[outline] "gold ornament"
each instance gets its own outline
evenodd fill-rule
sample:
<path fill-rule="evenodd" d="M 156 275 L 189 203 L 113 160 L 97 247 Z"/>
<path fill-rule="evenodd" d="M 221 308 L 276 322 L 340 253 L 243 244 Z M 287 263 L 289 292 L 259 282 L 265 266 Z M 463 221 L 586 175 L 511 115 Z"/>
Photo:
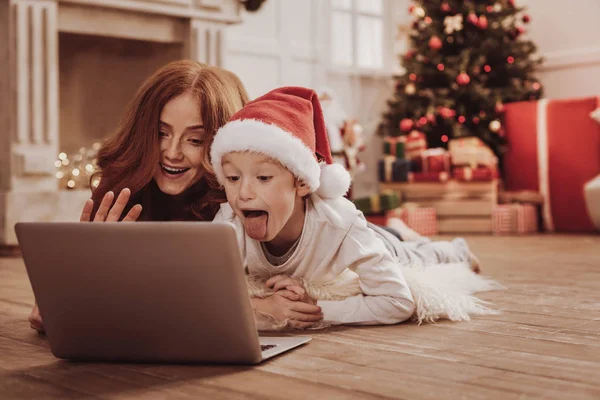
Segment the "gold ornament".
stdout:
<path fill-rule="evenodd" d="M 424 9 L 421 7 L 415 7 L 413 11 L 413 15 L 419 18 L 421 18 L 425 17 L 426 14 Z"/>
<path fill-rule="evenodd" d="M 416 92 L 416 88 L 414 84 L 410 83 L 405 87 L 405 93 L 409 95 L 414 95 Z"/>
<path fill-rule="evenodd" d="M 498 120 L 492 120 L 489 124 L 489 129 L 491 132 L 498 133 L 501 128 L 501 122 Z"/>

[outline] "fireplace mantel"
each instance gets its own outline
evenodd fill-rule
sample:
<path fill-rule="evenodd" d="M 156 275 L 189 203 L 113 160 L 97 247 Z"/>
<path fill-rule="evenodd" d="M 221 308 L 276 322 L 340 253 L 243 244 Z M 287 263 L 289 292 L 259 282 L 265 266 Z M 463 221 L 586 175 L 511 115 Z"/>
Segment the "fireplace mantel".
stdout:
<path fill-rule="evenodd" d="M 90 98 L 80 99 L 81 93 L 92 92 L 97 86 L 87 83 L 89 75 L 104 80 L 102 66 L 94 65 L 95 60 L 105 61 L 100 50 L 82 61 L 83 53 L 89 51 L 86 40 L 104 50 L 115 51 L 115 41 L 122 41 L 126 55 L 124 61 L 115 57 L 115 69 L 124 73 L 119 78 L 132 85 L 130 77 L 133 73 L 146 74 L 145 69 L 159 67 L 166 59 L 186 58 L 217 66 L 224 65 L 225 31 L 228 25 L 241 22 L 241 6 L 239 0 L 0 0 L 0 245 L 17 245 L 13 224 L 19 221 L 43 221 L 76 220 L 79 210 L 78 201 L 83 201 L 90 194 L 80 192 L 66 199 L 67 194 L 58 188 L 54 164 L 67 128 L 83 126 L 83 118 L 65 116 L 65 109 L 75 113 L 80 113 L 74 105 L 82 106 Z M 120 97 L 129 96 L 128 91 L 118 87 Z M 108 104 L 105 111 L 116 113 Z M 65 210 L 65 201 L 73 202 Z M 81 72 L 81 68 L 88 68 L 88 72 Z M 151 57 L 148 62 L 142 57 Z M 131 58 L 131 68 L 127 63 Z"/>

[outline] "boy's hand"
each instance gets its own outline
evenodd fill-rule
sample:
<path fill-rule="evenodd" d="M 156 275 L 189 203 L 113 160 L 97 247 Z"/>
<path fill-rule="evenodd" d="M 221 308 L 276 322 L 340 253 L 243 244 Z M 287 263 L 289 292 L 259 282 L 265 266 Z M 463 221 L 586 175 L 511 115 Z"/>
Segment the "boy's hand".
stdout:
<path fill-rule="evenodd" d="M 268 280 L 265 284 L 267 287 L 278 293 L 284 289 L 290 293 L 282 295 L 290 300 L 300 301 L 312 305 L 316 305 L 317 301 L 311 298 L 306 291 L 300 282 L 300 281 L 289 276 L 281 275 L 276 275 Z"/>
<path fill-rule="evenodd" d="M 281 290 L 268 297 L 264 298 L 253 298 L 253 304 L 257 311 L 273 316 L 278 321 L 283 321 L 288 320 L 289 325 L 296 328 L 308 328 L 312 326 L 323 319 L 322 309 L 315 305 L 307 304 L 299 301 L 289 300 L 288 296 L 295 294 L 285 290 Z"/>

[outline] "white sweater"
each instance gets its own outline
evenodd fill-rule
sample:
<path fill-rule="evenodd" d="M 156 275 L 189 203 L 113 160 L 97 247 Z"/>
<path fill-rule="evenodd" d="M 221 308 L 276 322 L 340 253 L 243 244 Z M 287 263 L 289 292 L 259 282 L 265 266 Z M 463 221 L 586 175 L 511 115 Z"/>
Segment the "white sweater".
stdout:
<path fill-rule="evenodd" d="M 323 309 L 324 321 L 333 324 L 392 324 L 406 320 L 412 316 L 415 307 L 413 299 L 400 266 L 389 252 L 380 236 L 367 226 L 367 222 L 361 212 L 357 210 L 353 203 L 344 198 L 334 199 L 323 199 L 313 193 L 307 200 L 303 231 L 297 248 L 290 258 L 281 266 L 273 266 L 267 260 L 259 242 L 247 236 L 241 221 L 234 213 L 228 203 L 223 204 L 213 222 L 230 222 L 236 229 L 242 259 L 250 274 L 265 280 L 276 275 L 287 275 L 304 279 L 311 282 L 327 282 L 333 280 L 349 269 L 357 274 L 362 293 L 342 300 L 319 300 L 318 305 Z"/>

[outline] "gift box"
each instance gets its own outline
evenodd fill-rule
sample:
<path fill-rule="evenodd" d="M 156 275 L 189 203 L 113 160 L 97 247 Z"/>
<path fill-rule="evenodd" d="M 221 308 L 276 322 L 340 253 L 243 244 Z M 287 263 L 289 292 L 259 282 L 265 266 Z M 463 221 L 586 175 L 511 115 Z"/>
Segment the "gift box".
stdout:
<path fill-rule="evenodd" d="M 455 167 L 452 173 L 453 178 L 465 182 L 469 182 L 473 181 L 476 182 L 487 181 L 491 181 L 498 178 L 497 168 L 493 167 L 479 167 L 475 168 L 467 167 Z"/>
<path fill-rule="evenodd" d="M 383 145 L 383 153 L 386 155 L 390 155 L 403 159 L 405 158 L 405 145 L 406 139 L 403 135 L 399 137 L 385 137 Z"/>
<path fill-rule="evenodd" d="M 531 204 L 504 204 L 495 206 L 492 213 L 492 232 L 497 235 L 504 234 L 525 234 L 538 232 L 538 219 L 536 207 Z"/>
<path fill-rule="evenodd" d="M 452 165 L 463 166 L 468 166 L 475 169 L 478 166 L 492 166 L 497 164 L 497 159 L 490 148 L 485 145 L 478 137 L 467 137 L 450 140 L 448 148 L 452 162 Z"/>
<path fill-rule="evenodd" d="M 421 132 L 414 130 L 406 136 L 405 143 L 405 154 L 408 159 L 415 158 L 419 157 L 423 151 L 427 149 L 427 143 L 425 134 Z"/>
<path fill-rule="evenodd" d="M 580 232 L 594 232 L 595 228 L 587 211 L 583 192 L 585 183 L 593 179 L 600 171 L 600 125 L 589 116 L 598 107 L 598 99 L 594 97 L 589 98 L 558 100 L 544 100 L 506 104 L 504 125 L 508 146 L 503 162 L 503 174 L 505 188 L 512 191 L 525 190 L 539 191 L 544 198 L 542 215 L 545 229 L 549 231 Z"/>
<path fill-rule="evenodd" d="M 400 203 L 400 198 L 396 192 L 388 192 L 386 193 L 381 193 L 372 195 L 368 197 L 364 197 L 352 200 L 357 208 L 365 214 L 378 214 L 399 207 Z"/>
<path fill-rule="evenodd" d="M 410 167 L 410 161 L 403 159 L 399 159 L 394 156 L 384 156 L 378 163 L 378 173 L 380 182 L 406 182 L 408 179 L 408 175 Z"/>
<path fill-rule="evenodd" d="M 408 225 L 412 229 L 421 235 L 425 236 L 429 236 L 438 234 L 438 228 L 436 210 L 432 207 L 419 207 L 410 203 L 406 203 L 402 208 L 397 208 L 386 213 L 386 217 L 389 218 L 395 217 L 400 219 Z"/>
<path fill-rule="evenodd" d="M 421 153 L 421 166 L 422 172 L 450 172 L 450 156 L 448 152 L 444 149 L 440 148 L 431 149 L 425 150 Z"/>
<path fill-rule="evenodd" d="M 450 174 L 445 171 L 440 172 L 409 172 L 407 177 L 409 182 L 446 182 L 450 179 Z"/>

